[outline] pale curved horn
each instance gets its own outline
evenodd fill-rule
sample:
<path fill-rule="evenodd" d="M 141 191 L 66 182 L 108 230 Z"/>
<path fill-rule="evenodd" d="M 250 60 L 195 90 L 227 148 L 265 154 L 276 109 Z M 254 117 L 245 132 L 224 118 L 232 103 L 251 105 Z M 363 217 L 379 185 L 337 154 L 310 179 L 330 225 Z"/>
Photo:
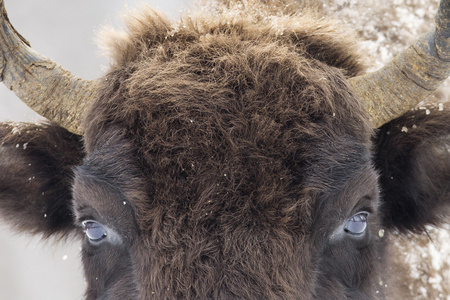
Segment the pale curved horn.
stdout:
<path fill-rule="evenodd" d="M 81 121 L 83 112 L 94 97 L 98 86 L 96 81 L 84 80 L 73 75 L 58 64 L 43 56 L 31 48 L 29 44 L 14 28 L 8 19 L 3 0 L 0 1 L 0 80 L 24 102 L 37 113 L 74 133 L 82 134 Z"/>
<path fill-rule="evenodd" d="M 386 123 L 402 115 L 434 92 L 450 74 L 450 0 L 442 0 L 436 17 L 436 28 L 423 36 L 407 49 L 398 55 L 394 59 L 379 70 L 362 76 L 351 78 L 349 80 L 354 89 L 365 103 L 371 119 L 371 123 L 377 128 Z"/>

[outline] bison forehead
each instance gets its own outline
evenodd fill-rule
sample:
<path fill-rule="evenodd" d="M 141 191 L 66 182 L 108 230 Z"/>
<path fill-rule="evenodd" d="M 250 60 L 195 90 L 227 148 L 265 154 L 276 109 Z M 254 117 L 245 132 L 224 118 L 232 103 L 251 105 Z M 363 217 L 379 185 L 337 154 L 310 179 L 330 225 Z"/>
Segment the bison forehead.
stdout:
<path fill-rule="evenodd" d="M 216 212 L 239 211 L 244 217 L 248 211 L 256 211 L 272 222 L 285 223 L 299 228 L 307 219 L 309 203 L 302 206 L 297 200 L 309 166 L 312 161 L 318 170 L 320 160 L 324 170 L 328 169 L 330 164 L 339 166 L 332 169 L 343 169 L 348 162 L 340 160 L 339 155 L 344 156 L 367 152 L 370 134 L 367 116 L 347 85 L 345 75 L 353 73 L 359 68 L 350 46 L 345 43 L 330 43 L 323 29 L 329 25 L 300 27 L 292 36 L 274 35 L 272 29 L 264 23 L 266 30 L 258 30 L 257 22 L 242 19 L 199 30 L 194 20 L 185 24 L 175 33 L 169 33 L 169 27 L 152 22 L 142 22 L 156 27 L 152 29 L 133 29 L 128 39 L 147 37 L 144 30 L 166 36 L 147 43 L 137 40 L 140 55 L 128 55 L 128 61 L 119 62 L 106 77 L 101 95 L 86 118 L 86 147 L 89 154 L 104 144 L 104 134 L 111 128 L 123 132 L 124 137 L 131 143 L 138 166 L 148 181 L 148 203 L 152 203 L 151 207 L 177 207 L 176 213 L 190 211 L 197 215 L 194 220 L 217 220 Z M 333 181 L 331 174 L 324 171 L 323 177 Z M 305 212 L 302 219 L 299 212 Z"/>
<path fill-rule="evenodd" d="M 157 221 L 162 221 L 161 216 L 179 222 L 188 222 L 183 226 L 168 226 L 172 229 L 187 231 L 200 226 L 211 232 L 223 230 L 222 226 L 249 228 L 255 225 L 262 231 L 277 227 L 287 231 L 308 232 L 312 223 L 312 210 L 320 198 L 317 194 L 338 193 L 342 186 L 364 168 L 370 167 L 370 157 L 367 144 L 350 136 L 331 136 L 321 135 L 318 141 L 316 136 L 297 133 L 298 129 L 281 130 L 281 125 L 261 120 L 259 115 L 248 120 L 248 129 L 237 134 L 232 130 L 220 130 L 205 121 L 193 120 L 182 126 L 169 126 L 149 141 L 144 139 L 131 142 L 127 134 L 117 134 L 119 127 L 104 131 L 98 147 L 88 155 L 83 166 L 91 176 L 111 182 L 125 193 L 124 198 L 135 206 L 141 229 L 152 231 Z M 203 133 L 208 129 L 219 131 L 207 136 Z"/>
<path fill-rule="evenodd" d="M 164 81 L 156 81 L 152 91 L 143 90 L 140 97 L 133 97 L 116 99 L 117 111 L 125 114 L 110 122 L 119 130 L 123 130 L 126 139 L 130 140 L 139 165 L 148 181 L 149 202 L 156 206 L 178 207 L 175 213 L 191 211 L 197 215 L 193 219 L 217 224 L 217 213 L 237 211 L 236 217 L 252 222 L 251 218 L 245 217 L 250 211 L 259 212 L 260 216 L 255 215 L 256 220 L 267 218 L 269 223 L 284 223 L 299 228 L 307 219 L 309 203 L 297 202 L 309 165 L 315 164 L 315 169 L 327 169 L 327 164 L 343 169 L 350 162 L 342 161 L 339 157 L 358 156 L 367 151 L 367 142 L 368 131 L 364 131 L 364 122 L 349 115 L 343 118 L 345 100 L 353 99 L 350 93 L 328 96 L 321 87 L 313 83 L 305 87 L 304 80 L 311 80 L 298 76 L 288 82 L 276 82 L 281 88 L 271 90 L 272 83 L 256 83 L 254 88 L 219 90 L 214 83 L 206 84 L 211 92 L 205 88 L 201 94 L 197 92 L 198 86 L 204 84 L 198 80 L 180 83 L 179 78 L 169 78 Z M 101 141 L 88 148 L 92 151 L 101 145 L 105 131 L 95 130 L 95 137 Z M 315 97 L 324 103 L 304 104 L 307 98 Z M 278 71 L 280 76 L 284 67 L 275 64 L 273 75 Z M 86 138 L 88 145 L 94 140 L 88 131 Z M 323 171 L 323 179 L 331 179 L 331 174 Z M 322 84 L 330 86 L 331 79 L 324 79 Z M 339 90 L 339 86 L 333 85 L 331 89 Z M 335 100 L 331 106 L 327 100 Z"/>

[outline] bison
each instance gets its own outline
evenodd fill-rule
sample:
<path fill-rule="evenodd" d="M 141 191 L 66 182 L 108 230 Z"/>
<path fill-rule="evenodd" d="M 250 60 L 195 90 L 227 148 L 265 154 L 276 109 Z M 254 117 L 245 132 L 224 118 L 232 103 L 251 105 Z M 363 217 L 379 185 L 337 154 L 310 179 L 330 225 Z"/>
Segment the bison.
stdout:
<path fill-rule="evenodd" d="M 290 1 L 223 1 L 196 13 L 187 14 L 176 25 L 150 8 L 128 18 L 126 32 L 110 32 L 108 39 L 113 61 L 109 72 L 98 80 L 82 80 L 30 48 L 28 42 L 12 27 L 0 0 L 1 20 L 0 68 L 2 81 L 27 104 L 50 121 L 45 124 L 0 124 L 0 215 L 18 231 L 57 237 L 75 236 L 83 239 L 82 258 L 87 282 L 86 299 L 396 299 L 404 296 L 398 287 L 402 274 L 392 267 L 397 255 L 390 246 L 391 235 L 425 233 L 427 225 L 444 225 L 450 213 L 450 115 L 448 103 L 430 104 L 423 109 L 413 108 L 433 92 L 449 74 L 450 0 L 441 0 L 434 28 L 377 72 L 366 73 L 363 55 L 359 54 L 355 36 L 331 20 Z"/>

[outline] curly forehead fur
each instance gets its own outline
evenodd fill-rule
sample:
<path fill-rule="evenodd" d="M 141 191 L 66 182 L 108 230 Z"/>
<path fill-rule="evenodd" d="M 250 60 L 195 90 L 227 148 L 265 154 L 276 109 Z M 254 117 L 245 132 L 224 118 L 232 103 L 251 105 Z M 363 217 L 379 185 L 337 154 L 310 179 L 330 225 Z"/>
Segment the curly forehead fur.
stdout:
<path fill-rule="evenodd" d="M 136 17 L 126 19 L 128 31 L 110 35 L 109 40 L 113 61 L 112 69 L 105 78 L 101 95 L 88 114 L 86 125 L 86 146 L 88 152 L 97 147 L 103 133 L 110 127 L 123 130 L 124 136 L 131 141 L 149 180 L 147 184 L 153 203 L 166 202 L 176 203 L 181 207 L 187 203 L 200 212 L 232 210 L 234 203 L 246 198 L 253 199 L 262 206 L 276 199 L 280 199 L 275 210 L 282 210 L 287 217 L 277 224 L 299 225 L 299 211 L 307 213 L 309 209 L 292 207 L 290 200 L 297 197 L 305 161 L 314 161 L 320 148 L 319 141 L 335 145 L 336 156 L 329 152 L 326 158 L 333 161 L 344 146 L 338 144 L 339 137 L 351 136 L 357 143 L 368 145 L 371 132 L 367 116 L 346 82 L 346 78 L 359 74 L 363 70 L 353 37 L 347 30 L 340 30 L 335 22 L 314 17 L 314 14 L 304 12 L 271 14 L 258 3 L 239 2 L 214 11 L 185 16 L 174 25 L 161 14 L 146 8 Z M 230 207 L 214 207 L 210 200 L 218 196 L 229 199 Z M 257 208 L 265 218 L 281 214 L 274 212 L 268 213 L 262 208 Z M 147 202 L 139 211 L 147 211 L 146 221 L 152 219 Z M 252 205 L 241 209 L 242 213 L 253 210 Z M 179 220 L 180 207 L 172 218 Z M 208 220 L 218 217 L 213 214 L 203 219 Z"/>

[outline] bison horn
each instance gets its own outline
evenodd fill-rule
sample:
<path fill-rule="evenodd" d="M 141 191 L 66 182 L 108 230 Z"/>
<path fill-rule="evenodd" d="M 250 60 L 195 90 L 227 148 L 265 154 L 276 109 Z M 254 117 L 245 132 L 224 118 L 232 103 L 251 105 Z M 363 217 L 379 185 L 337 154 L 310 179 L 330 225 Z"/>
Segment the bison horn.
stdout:
<path fill-rule="evenodd" d="M 417 105 L 421 101 L 434 92 L 450 73 L 450 0 L 442 0 L 436 17 L 436 28 L 420 38 L 411 46 L 397 56 L 390 62 L 379 70 L 362 76 L 351 78 L 350 83 L 366 104 L 366 108 L 370 116 L 372 125 L 378 127 L 400 116 Z"/>
<path fill-rule="evenodd" d="M 97 85 L 96 81 L 84 80 L 73 75 L 58 64 L 43 56 L 32 49 L 27 41 L 19 34 L 9 22 L 3 0 L 0 1 L 0 80 L 8 87 L 25 103 L 35 111 L 41 115 L 74 133 L 82 134 L 81 124 L 82 114 L 88 104 L 94 96 Z"/>

